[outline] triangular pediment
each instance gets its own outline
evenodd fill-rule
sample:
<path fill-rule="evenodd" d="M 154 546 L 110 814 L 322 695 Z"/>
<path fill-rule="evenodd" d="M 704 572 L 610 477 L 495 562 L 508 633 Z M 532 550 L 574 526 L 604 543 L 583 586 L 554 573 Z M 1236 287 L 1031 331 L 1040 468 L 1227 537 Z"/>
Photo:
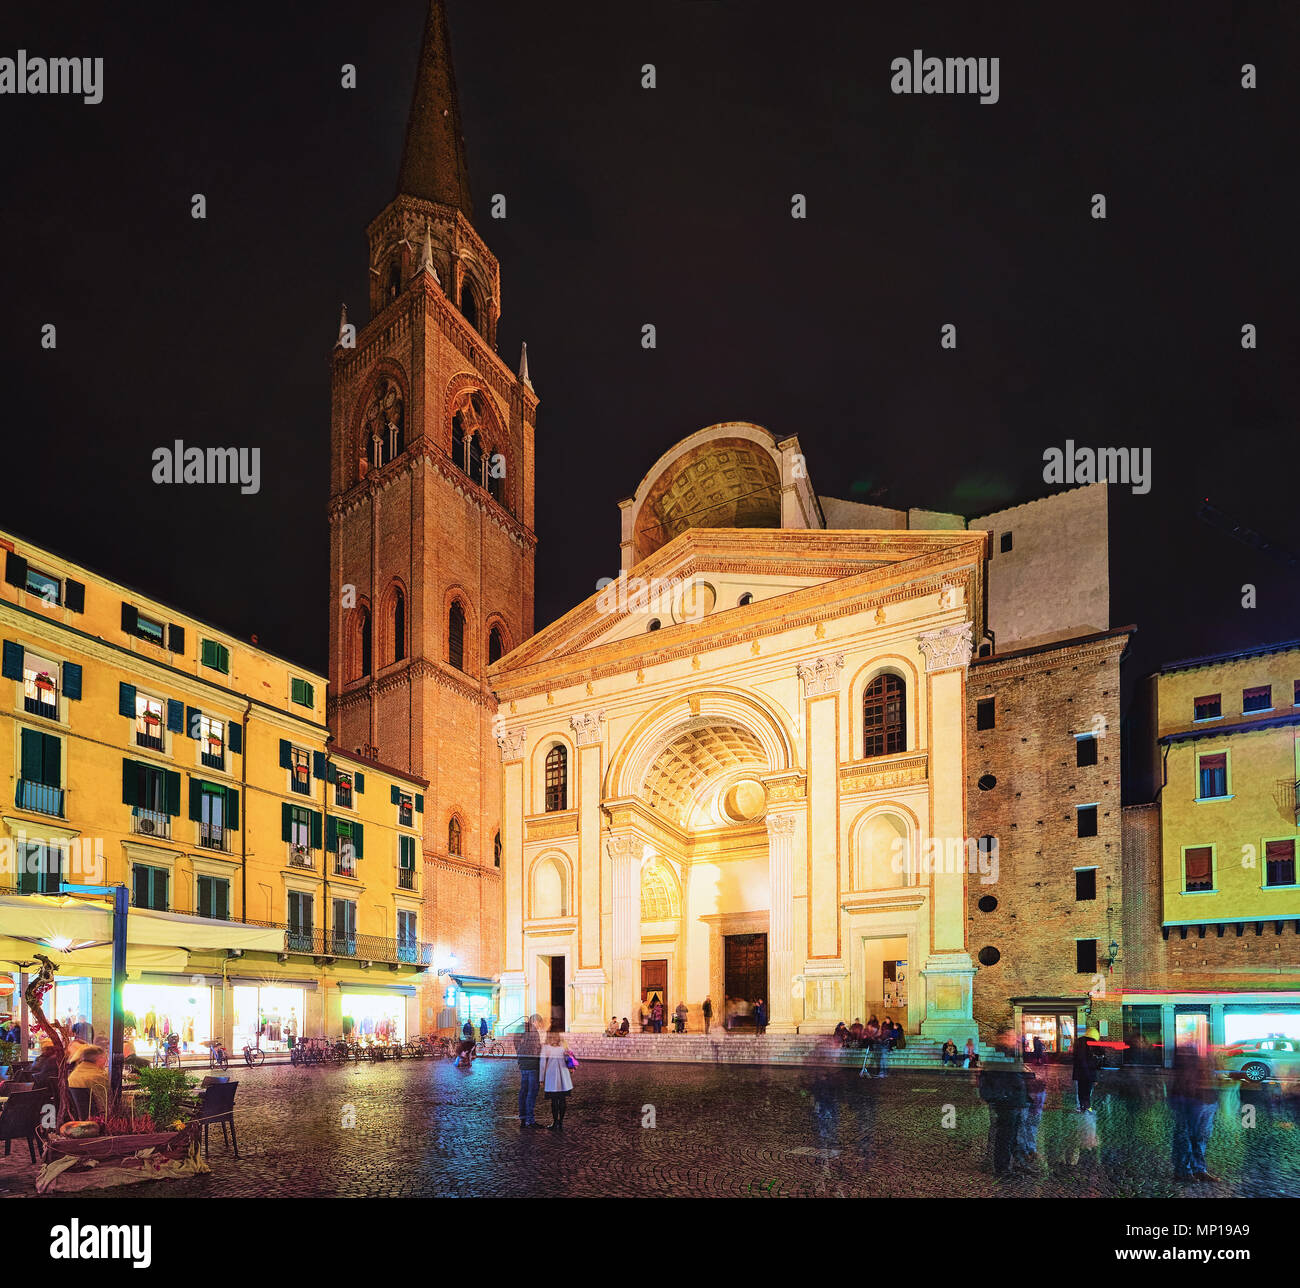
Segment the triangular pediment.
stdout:
<path fill-rule="evenodd" d="M 838 594 L 871 593 L 963 561 L 983 568 L 983 534 L 964 531 L 846 531 L 758 529 L 690 529 L 532 637 L 491 669 L 490 675 L 512 675 L 565 662 L 580 665 L 604 660 L 605 653 L 625 652 L 630 641 L 644 652 L 668 646 L 685 632 L 729 632 L 769 622 L 771 618 Z"/>

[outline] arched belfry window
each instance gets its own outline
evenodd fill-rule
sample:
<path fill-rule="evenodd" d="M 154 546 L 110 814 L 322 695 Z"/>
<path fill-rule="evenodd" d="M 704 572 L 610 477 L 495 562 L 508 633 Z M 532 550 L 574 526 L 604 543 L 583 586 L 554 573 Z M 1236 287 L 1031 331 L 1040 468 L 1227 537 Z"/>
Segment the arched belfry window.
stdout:
<path fill-rule="evenodd" d="M 464 653 L 465 619 L 464 610 L 459 601 L 453 601 L 448 616 L 448 659 L 451 665 L 459 670 L 464 670 Z"/>
<path fill-rule="evenodd" d="M 404 451 L 404 397 L 398 383 L 390 377 L 381 377 L 376 384 L 366 408 L 363 434 L 373 465 L 378 468 L 395 459 Z"/>
<path fill-rule="evenodd" d="M 545 812 L 555 812 L 567 809 L 568 784 L 567 779 L 567 749 L 560 744 L 548 750 L 545 761 Z"/>
<path fill-rule="evenodd" d="M 448 826 L 448 855 L 462 856 L 462 831 L 460 821 L 454 816 L 450 820 Z"/>
<path fill-rule="evenodd" d="M 465 458 L 465 444 L 466 436 L 464 424 L 464 418 L 461 412 L 457 412 L 453 417 L 452 424 L 452 459 L 454 464 L 463 470 Z"/>
<path fill-rule="evenodd" d="M 481 485 L 484 481 L 483 468 L 483 456 L 481 439 L 478 434 L 472 434 L 468 441 L 468 447 L 466 472 L 473 481 Z"/>
<path fill-rule="evenodd" d="M 505 460 L 504 455 L 497 451 L 491 450 L 486 454 L 485 463 L 486 485 L 491 496 L 498 504 L 505 505 Z"/>
<path fill-rule="evenodd" d="M 472 288 L 467 278 L 462 284 L 461 293 L 461 311 L 467 323 L 477 331 L 479 328 L 477 302 Z"/>
<path fill-rule="evenodd" d="M 488 663 L 492 664 L 501 658 L 504 653 L 504 643 L 500 629 L 494 626 L 490 632 L 488 646 Z"/>
<path fill-rule="evenodd" d="M 886 672 L 872 680 L 865 690 L 863 701 L 863 756 L 868 757 L 901 752 L 906 749 L 905 708 L 905 684 L 901 677 Z"/>
<path fill-rule="evenodd" d="M 400 588 L 395 588 L 392 603 L 392 618 L 391 622 L 393 651 L 393 661 L 402 661 L 406 656 L 405 632 L 406 631 L 404 594 Z"/>
<path fill-rule="evenodd" d="M 401 292 L 402 275 L 400 258 L 395 258 L 390 265 L 388 276 L 387 298 L 389 302 L 396 299 Z"/>
<path fill-rule="evenodd" d="M 356 625 L 356 662 L 352 679 L 360 678 L 370 675 L 372 670 L 372 629 L 369 609 L 363 605 L 357 610 Z"/>

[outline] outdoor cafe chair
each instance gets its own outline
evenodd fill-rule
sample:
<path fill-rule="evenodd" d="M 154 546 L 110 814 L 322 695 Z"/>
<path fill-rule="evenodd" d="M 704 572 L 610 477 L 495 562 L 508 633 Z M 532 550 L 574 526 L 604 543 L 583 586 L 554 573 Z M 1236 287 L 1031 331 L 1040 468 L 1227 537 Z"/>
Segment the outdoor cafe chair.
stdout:
<path fill-rule="evenodd" d="M 48 1094 L 32 1090 L 12 1094 L 0 1110 L 0 1139 L 4 1140 L 4 1156 L 10 1156 L 12 1140 L 23 1138 L 27 1141 L 32 1164 L 37 1162 L 35 1147 L 36 1130 L 40 1122 L 42 1110 L 49 1101 Z"/>
<path fill-rule="evenodd" d="M 234 1158 L 239 1158 L 233 1108 L 239 1082 L 215 1082 L 203 1091 L 200 1101 L 200 1118 L 203 1128 L 204 1156 L 208 1157 L 209 1147 L 208 1135 L 210 1127 L 215 1123 L 221 1126 L 224 1142 L 233 1146 Z M 225 1134 L 229 1125 L 229 1139 Z"/>

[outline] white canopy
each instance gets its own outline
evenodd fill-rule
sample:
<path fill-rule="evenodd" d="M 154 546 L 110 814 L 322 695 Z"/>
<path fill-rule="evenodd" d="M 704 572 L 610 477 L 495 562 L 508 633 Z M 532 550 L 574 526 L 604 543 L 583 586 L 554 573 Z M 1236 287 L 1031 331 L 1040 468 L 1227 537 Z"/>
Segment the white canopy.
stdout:
<path fill-rule="evenodd" d="M 56 963 L 64 974 L 108 977 L 111 973 L 112 908 L 106 902 L 67 895 L 23 895 L 0 898 L 0 961 L 26 961 L 39 951 Z M 191 950 L 237 948 L 249 951 L 283 951 L 284 931 L 154 910 L 130 908 L 127 925 L 127 972 L 134 976 L 144 971 L 185 972 Z"/>

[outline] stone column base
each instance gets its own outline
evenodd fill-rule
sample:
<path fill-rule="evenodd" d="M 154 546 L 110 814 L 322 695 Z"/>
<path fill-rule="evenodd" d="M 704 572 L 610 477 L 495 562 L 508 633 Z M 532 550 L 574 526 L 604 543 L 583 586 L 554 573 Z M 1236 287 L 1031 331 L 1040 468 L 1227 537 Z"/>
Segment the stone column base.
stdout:
<path fill-rule="evenodd" d="M 979 1030 L 972 1011 L 973 981 L 976 969 L 969 955 L 962 953 L 930 954 L 921 973 L 925 983 L 926 1014 L 920 1026 L 921 1035 L 941 1042 L 950 1039 L 961 1049 L 969 1037 L 979 1041 Z"/>
<path fill-rule="evenodd" d="M 498 1025 L 508 1025 L 529 1014 L 526 998 L 527 978 L 523 971 L 517 972 L 503 972 L 500 976 L 500 989 L 498 995 Z"/>
<path fill-rule="evenodd" d="M 798 1032 L 805 1034 L 831 1034 L 841 1019 L 845 1019 L 848 1005 L 848 970 L 841 961 L 820 961 L 806 964 L 801 980 L 803 996 L 803 1019 Z"/>
<path fill-rule="evenodd" d="M 606 1012 L 606 998 L 609 992 L 608 980 L 602 968 L 579 969 L 575 972 L 572 985 L 575 1004 L 574 1013 L 570 1018 L 569 1028 L 571 1032 L 604 1034 L 610 1016 Z"/>

